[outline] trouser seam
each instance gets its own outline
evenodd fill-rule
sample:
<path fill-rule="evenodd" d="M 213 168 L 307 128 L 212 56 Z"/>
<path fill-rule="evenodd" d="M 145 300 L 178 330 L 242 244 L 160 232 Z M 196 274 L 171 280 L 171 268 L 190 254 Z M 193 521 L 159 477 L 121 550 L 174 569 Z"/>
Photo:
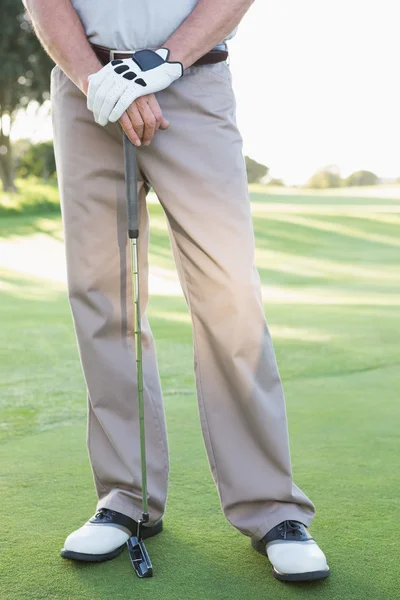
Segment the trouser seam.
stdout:
<path fill-rule="evenodd" d="M 90 429 L 91 420 L 90 411 L 94 410 L 90 398 L 89 389 L 87 393 L 88 402 L 90 406 L 88 406 L 88 426 L 87 445 L 92 469 L 95 480 L 99 486 L 101 490 L 107 494 L 110 492 L 109 488 L 105 487 L 98 476 L 91 457 L 92 455 Z"/>
<path fill-rule="evenodd" d="M 178 252 L 180 261 L 182 265 L 182 270 L 185 277 L 188 295 L 188 302 L 189 308 L 192 318 L 193 340 L 195 351 L 197 357 L 199 385 L 201 402 L 204 412 L 205 422 L 206 428 L 212 460 L 215 468 L 215 475 L 216 481 L 218 488 L 219 479 L 217 469 L 217 464 L 215 458 L 207 415 L 206 404 L 204 401 L 204 394 L 201 374 L 200 359 L 197 342 L 195 322 L 195 315 L 192 308 L 190 286 L 190 280 L 187 273 L 184 262 L 182 258 L 183 255 L 179 247 L 178 241 L 176 245 Z"/>
<path fill-rule="evenodd" d="M 98 415 L 96 413 L 96 418 L 98 419 L 99 423 L 105 434 L 107 438 L 119 459 L 121 459 L 121 456 L 114 444 L 112 440 L 108 434 L 107 431 Z M 92 405 L 92 410 L 94 410 L 93 406 Z M 109 492 L 112 490 L 108 490 Z M 121 461 L 124 462 L 124 460 Z M 116 488 L 111 488 L 114 489 Z"/>
<path fill-rule="evenodd" d="M 163 453 L 165 466 L 165 470 L 164 481 L 168 482 L 168 456 L 161 431 L 161 429 L 157 412 L 155 409 L 155 405 L 154 400 L 152 396 L 149 391 L 144 378 L 143 379 L 144 390 L 147 394 L 150 401 L 152 407 L 153 417 L 153 421 L 159 437 L 159 441 L 161 441 L 161 445 Z M 140 430 L 139 435 L 140 437 Z M 140 428 L 140 422 L 139 425 Z"/>

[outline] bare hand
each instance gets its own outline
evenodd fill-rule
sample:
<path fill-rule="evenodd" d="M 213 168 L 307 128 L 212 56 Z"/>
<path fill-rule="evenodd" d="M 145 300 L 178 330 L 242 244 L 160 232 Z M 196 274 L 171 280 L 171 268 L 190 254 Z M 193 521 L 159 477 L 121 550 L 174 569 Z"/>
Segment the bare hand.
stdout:
<path fill-rule="evenodd" d="M 149 94 L 140 97 L 135 100 L 121 117 L 119 121 L 123 129 L 132 143 L 139 147 L 142 142 L 145 146 L 149 145 L 158 129 L 164 130 L 169 127 L 169 123 L 164 117 L 158 102 L 154 94 Z"/>

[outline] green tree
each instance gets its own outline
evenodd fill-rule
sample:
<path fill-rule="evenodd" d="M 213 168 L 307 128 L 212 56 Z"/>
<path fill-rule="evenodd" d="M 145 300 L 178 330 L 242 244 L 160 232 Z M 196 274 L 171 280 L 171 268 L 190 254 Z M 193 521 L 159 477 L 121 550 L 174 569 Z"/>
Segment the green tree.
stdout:
<path fill-rule="evenodd" d="M 307 182 L 306 187 L 310 188 L 319 189 L 323 189 L 340 187 L 342 184 L 342 180 L 338 168 L 333 165 L 319 170 L 313 174 L 309 181 Z"/>
<path fill-rule="evenodd" d="M 249 183 L 258 183 L 261 179 L 267 175 L 269 168 L 264 165 L 259 163 L 247 156 L 245 156 L 245 161 L 247 174 L 247 178 Z"/>
<path fill-rule="evenodd" d="M 1 27 L 0 44 L 0 174 L 4 190 L 14 190 L 14 181 L 12 151 L 10 140 L 10 131 L 16 114 L 18 110 L 27 106 L 29 102 L 34 100 L 41 103 L 48 98 L 49 78 L 52 62 L 41 48 L 40 44 L 32 29 L 24 10 L 22 2 L 18 0 L 0 0 Z"/>
<path fill-rule="evenodd" d="M 278 178 L 271 178 L 268 183 L 267 185 L 269 186 L 280 187 L 285 187 L 285 184 L 282 179 Z"/>
<path fill-rule="evenodd" d="M 37 144 L 31 144 L 20 157 L 16 162 L 17 168 L 17 175 L 21 177 L 25 177 L 32 175 L 44 179 L 52 179 L 56 178 L 56 169 L 53 145 L 53 141 L 48 141 Z"/>
<path fill-rule="evenodd" d="M 379 179 L 377 175 L 370 171 L 363 170 L 359 170 L 351 174 L 345 181 L 347 186 L 355 186 L 376 185 L 379 183 Z"/>

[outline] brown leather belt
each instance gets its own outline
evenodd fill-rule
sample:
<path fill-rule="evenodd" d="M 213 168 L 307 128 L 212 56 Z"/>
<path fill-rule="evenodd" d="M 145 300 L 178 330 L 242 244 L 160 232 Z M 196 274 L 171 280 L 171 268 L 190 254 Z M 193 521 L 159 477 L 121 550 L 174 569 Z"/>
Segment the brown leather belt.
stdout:
<path fill-rule="evenodd" d="M 112 50 L 98 45 L 90 44 L 102 64 L 104 65 L 115 59 L 124 59 L 132 57 L 133 52 Z M 221 62 L 226 61 L 228 57 L 228 52 L 223 50 L 212 50 L 199 58 L 192 66 L 197 66 L 209 64 L 215 64 Z"/>

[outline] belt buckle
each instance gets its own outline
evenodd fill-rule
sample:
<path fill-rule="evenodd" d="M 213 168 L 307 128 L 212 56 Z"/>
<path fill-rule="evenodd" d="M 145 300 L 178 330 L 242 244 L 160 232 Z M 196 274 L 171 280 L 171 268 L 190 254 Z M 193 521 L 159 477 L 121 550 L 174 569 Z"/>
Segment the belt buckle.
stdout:
<path fill-rule="evenodd" d="M 118 58 L 118 54 L 122 55 L 131 54 L 133 55 L 133 52 L 128 51 L 110 50 L 109 51 L 109 55 L 110 61 L 114 60 L 114 59 Z"/>

